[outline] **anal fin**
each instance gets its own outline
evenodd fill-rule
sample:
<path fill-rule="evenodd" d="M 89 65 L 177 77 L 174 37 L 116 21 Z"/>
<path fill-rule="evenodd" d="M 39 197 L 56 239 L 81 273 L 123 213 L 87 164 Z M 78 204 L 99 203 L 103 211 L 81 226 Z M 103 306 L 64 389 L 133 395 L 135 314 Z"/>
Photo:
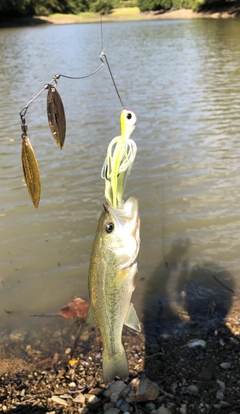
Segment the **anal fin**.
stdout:
<path fill-rule="evenodd" d="M 132 303 L 130 305 L 128 314 L 124 323 L 124 324 L 130 328 L 135 330 L 138 332 L 142 331 L 141 330 L 141 328 L 139 320 L 135 309 Z"/>

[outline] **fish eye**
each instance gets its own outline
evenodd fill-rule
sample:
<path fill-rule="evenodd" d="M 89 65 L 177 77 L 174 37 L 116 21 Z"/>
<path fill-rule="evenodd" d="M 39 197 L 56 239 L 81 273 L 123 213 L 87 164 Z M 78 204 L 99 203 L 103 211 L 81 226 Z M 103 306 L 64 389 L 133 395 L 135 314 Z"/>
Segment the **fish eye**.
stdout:
<path fill-rule="evenodd" d="M 111 233 L 114 229 L 114 224 L 110 222 L 111 223 L 107 223 L 105 227 L 105 229 L 107 233 Z"/>
<path fill-rule="evenodd" d="M 126 116 L 129 121 L 132 117 L 132 114 L 130 113 L 129 112 Z"/>

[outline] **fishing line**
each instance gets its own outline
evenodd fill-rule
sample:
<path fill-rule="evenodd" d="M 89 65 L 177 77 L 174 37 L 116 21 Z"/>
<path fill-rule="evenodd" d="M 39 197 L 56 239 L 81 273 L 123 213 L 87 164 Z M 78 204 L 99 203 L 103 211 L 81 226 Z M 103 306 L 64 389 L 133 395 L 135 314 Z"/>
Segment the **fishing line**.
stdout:
<path fill-rule="evenodd" d="M 100 59 L 102 63 L 104 63 L 103 58 L 104 57 L 107 64 L 108 69 L 114 86 L 118 97 L 121 104 L 122 108 L 124 108 L 123 102 L 122 100 L 119 92 L 115 81 L 109 64 L 108 60 L 104 51 L 106 48 L 112 37 L 109 39 L 104 49 L 103 32 L 103 25 L 101 9 L 100 10 L 100 18 L 101 36 L 101 43 L 102 51 L 100 55 Z M 100 0 L 100 3 L 102 7 L 102 0 Z"/>

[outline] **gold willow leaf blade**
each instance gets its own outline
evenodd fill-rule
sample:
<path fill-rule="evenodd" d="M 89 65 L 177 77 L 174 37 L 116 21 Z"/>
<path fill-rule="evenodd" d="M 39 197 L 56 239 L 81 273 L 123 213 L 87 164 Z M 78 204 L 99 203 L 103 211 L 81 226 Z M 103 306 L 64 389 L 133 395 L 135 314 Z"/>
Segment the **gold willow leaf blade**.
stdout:
<path fill-rule="evenodd" d="M 31 199 L 35 208 L 37 208 L 39 204 L 41 191 L 41 183 L 39 170 L 38 165 L 32 146 L 28 137 L 22 138 L 22 163 L 25 180 L 29 193 Z"/>
<path fill-rule="evenodd" d="M 47 113 L 49 125 L 53 136 L 59 148 L 62 149 L 64 144 L 66 132 L 66 121 L 64 107 L 60 96 L 57 90 L 53 85 L 49 84 L 48 86 L 47 105 Z"/>

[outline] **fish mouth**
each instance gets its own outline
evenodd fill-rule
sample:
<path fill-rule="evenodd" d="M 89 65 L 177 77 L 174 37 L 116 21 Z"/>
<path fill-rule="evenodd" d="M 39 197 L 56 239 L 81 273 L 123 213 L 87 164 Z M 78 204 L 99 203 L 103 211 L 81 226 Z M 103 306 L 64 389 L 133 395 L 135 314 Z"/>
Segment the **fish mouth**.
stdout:
<path fill-rule="evenodd" d="M 121 208 L 113 208 L 112 205 L 111 205 L 107 203 L 104 207 L 104 209 L 108 211 L 113 215 L 116 220 L 122 219 L 123 220 L 133 220 L 134 216 L 138 215 L 138 201 L 135 197 L 130 197 L 123 205 Z"/>
<path fill-rule="evenodd" d="M 139 238 L 139 226 L 140 222 L 138 212 L 138 201 L 135 197 L 131 197 L 123 204 L 122 208 L 114 208 L 110 205 L 105 206 L 109 212 L 111 214 L 112 214 L 117 223 L 125 230 L 126 228 L 129 229 L 131 235 L 136 238 Z"/>

